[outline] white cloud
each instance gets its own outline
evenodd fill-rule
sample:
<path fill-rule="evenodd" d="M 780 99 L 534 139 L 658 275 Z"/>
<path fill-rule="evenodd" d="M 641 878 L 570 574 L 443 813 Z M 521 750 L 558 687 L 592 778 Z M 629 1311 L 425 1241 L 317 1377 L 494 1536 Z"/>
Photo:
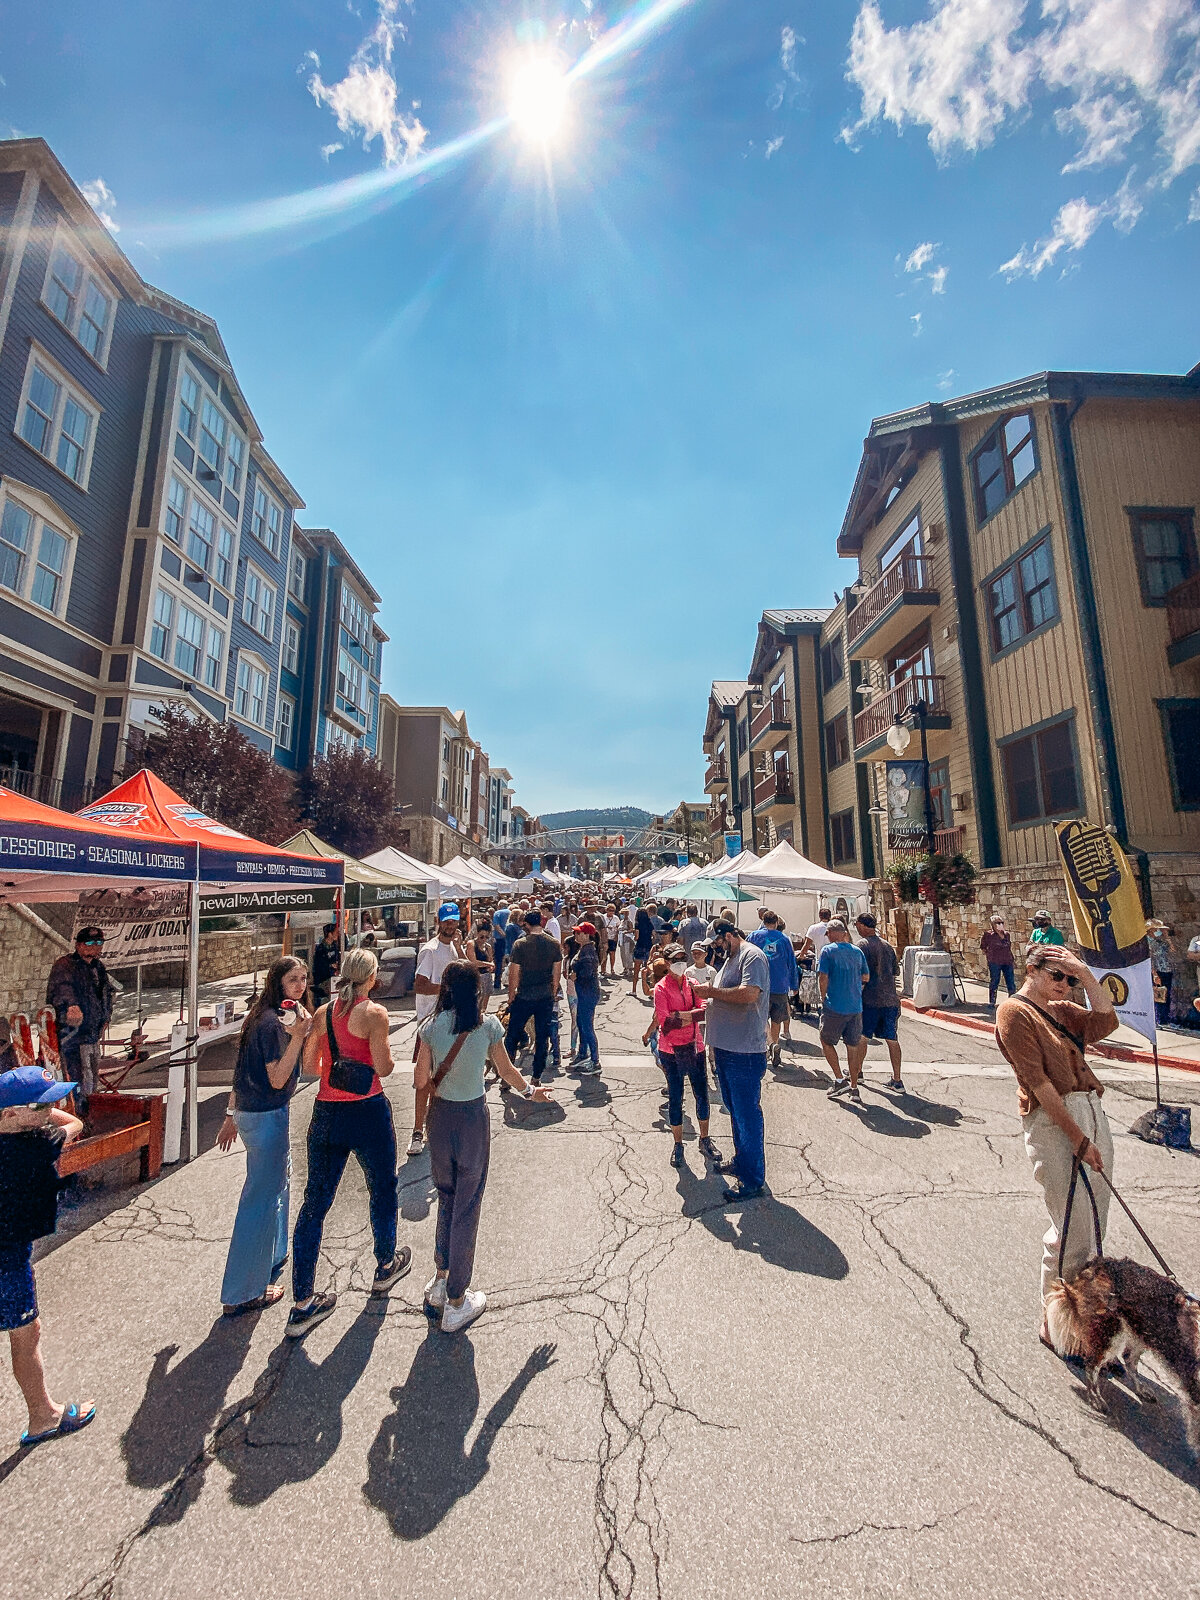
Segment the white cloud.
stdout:
<path fill-rule="evenodd" d="M 1200 187 L 1199 185 L 1190 198 L 1187 219 L 1189 223 L 1200 222 Z"/>
<path fill-rule="evenodd" d="M 1102 168 L 1135 154 L 1149 174 L 1139 195 L 1127 179 L 1118 192 L 1099 205 L 1121 227 L 1133 227 L 1149 189 L 1164 186 L 1200 161 L 1200 7 L 1195 0 L 927 0 L 929 14 L 913 23 L 887 27 L 879 0 L 861 0 L 850 40 L 848 76 L 861 95 L 858 119 L 842 131 L 847 143 L 881 122 L 921 128 L 939 161 L 958 153 L 974 154 L 991 143 L 1003 129 L 1031 113 L 1037 100 L 1055 98 L 1054 124 L 1076 147 L 1061 168 L 1065 173 Z M 1062 237 L 1057 230 L 1032 249 L 1032 260 Z M 1054 252 L 1078 247 L 1063 239 Z"/>
<path fill-rule="evenodd" d="M 913 337 L 919 337 L 923 331 L 923 315 L 920 311 L 911 315 L 909 320 L 913 325 Z"/>
<path fill-rule="evenodd" d="M 104 227 L 114 234 L 120 231 L 119 227 L 112 214 L 116 204 L 115 196 L 102 177 L 98 177 L 91 181 L 80 185 L 81 192 L 96 213 Z"/>
<path fill-rule="evenodd" d="M 348 135 L 361 134 L 364 148 L 368 148 L 376 138 L 380 140 L 386 165 L 404 164 L 421 150 L 428 132 L 415 115 L 397 108 L 398 88 L 391 66 L 395 43 L 407 33 L 399 14 L 401 0 L 377 0 L 378 10 L 376 24 L 357 49 L 345 77 L 329 85 L 321 79 L 316 53 L 307 53 L 315 66 L 307 85 L 316 103 L 328 105 L 335 115 L 339 131 Z"/>
<path fill-rule="evenodd" d="M 790 25 L 784 25 L 781 30 L 781 65 L 785 73 L 795 77 L 795 58 L 798 39 L 796 32 Z"/>
<path fill-rule="evenodd" d="M 1106 214 L 1104 207 L 1091 205 L 1086 199 L 1076 198 L 1063 205 L 1056 216 L 1049 235 L 1030 246 L 1026 245 L 998 269 L 1010 280 L 1023 274 L 1036 277 L 1065 250 L 1078 251 L 1086 244 Z"/>
<path fill-rule="evenodd" d="M 780 148 L 784 142 L 784 136 L 782 136 L 768 140 L 765 147 L 765 159 L 769 160 Z"/>
<path fill-rule="evenodd" d="M 341 142 L 334 142 L 321 146 L 320 152 L 322 159 L 326 162 L 330 161 L 331 156 L 345 148 Z"/>
<path fill-rule="evenodd" d="M 945 285 L 948 269 L 945 265 L 939 265 L 929 273 L 928 278 L 933 293 L 937 295 L 945 294 Z"/>
<path fill-rule="evenodd" d="M 956 374 L 955 369 L 951 368 L 944 371 L 938 375 L 937 384 L 938 391 L 947 392 L 952 388 Z"/>
<path fill-rule="evenodd" d="M 796 69 L 797 48 L 805 42 L 789 24 L 781 27 L 780 52 L 780 66 L 784 79 L 775 84 L 768 98 L 767 105 L 769 110 L 779 110 L 786 101 L 790 104 L 794 101 L 798 90 L 804 87 L 804 80 Z"/>
<path fill-rule="evenodd" d="M 921 272 L 929 264 L 939 246 L 931 241 L 926 241 L 919 244 L 911 251 L 904 264 L 904 272 L 909 273 Z"/>

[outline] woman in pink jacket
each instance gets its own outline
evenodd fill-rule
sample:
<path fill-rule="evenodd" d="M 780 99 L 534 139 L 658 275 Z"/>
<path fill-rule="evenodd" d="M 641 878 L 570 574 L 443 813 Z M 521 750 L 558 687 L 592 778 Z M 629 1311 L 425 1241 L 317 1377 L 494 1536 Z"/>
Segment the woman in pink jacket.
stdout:
<path fill-rule="evenodd" d="M 658 1028 L 658 1056 L 667 1079 L 668 1095 L 668 1117 L 673 1138 L 671 1165 L 677 1168 L 684 1165 L 683 1136 L 683 1084 L 685 1075 L 691 1082 L 700 1134 L 699 1149 L 710 1161 L 719 1166 L 722 1158 L 719 1151 L 709 1136 L 709 1104 L 707 1076 L 704 1055 L 698 1039 L 697 1023 L 703 1016 L 703 1007 L 685 976 L 687 961 L 682 945 L 672 944 L 664 952 L 670 968 L 656 984 L 653 993 L 656 1023 Z"/>

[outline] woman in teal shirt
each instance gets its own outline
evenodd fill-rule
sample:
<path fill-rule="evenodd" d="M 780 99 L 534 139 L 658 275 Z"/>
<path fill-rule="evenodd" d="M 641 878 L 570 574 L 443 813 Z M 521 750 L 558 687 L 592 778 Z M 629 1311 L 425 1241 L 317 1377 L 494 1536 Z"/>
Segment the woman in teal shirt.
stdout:
<path fill-rule="evenodd" d="M 479 976 L 472 962 L 450 962 L 442 978 L 435 1013 L 421 1027 L 414 1082 L 418 1092 L 433 1084 L 427 1131 L 432 1174 L 439 1200 L 435 1242 L 435 1275 L 425 1288 L 425 1309 L 439 1317 L 442 1332 L 458 1332 L 481 1315 L 487 1302 L 483 1291 L 470 1288 L 481 1205 L 489 1168 L 490 1124 L 484 1089 L 484 1072 L 489 1061 L 504 1080 L 532 1100 L 550 1100 L 550 1088 L 533 1087 L 514 1066 L 504 1046 L 504 1030 L 497 1017 L 481 1015 Z"/>

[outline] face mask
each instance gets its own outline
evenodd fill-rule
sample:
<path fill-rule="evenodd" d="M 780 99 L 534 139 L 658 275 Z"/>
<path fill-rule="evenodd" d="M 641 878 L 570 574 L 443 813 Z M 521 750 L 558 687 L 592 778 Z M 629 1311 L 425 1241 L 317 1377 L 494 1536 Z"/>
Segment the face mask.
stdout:
<path fill-rule="evenodd" d="M 670 964 L 670 970 L 673 975 L 682 976 L 686 971 L 686 962 L 674 962 Z"/>

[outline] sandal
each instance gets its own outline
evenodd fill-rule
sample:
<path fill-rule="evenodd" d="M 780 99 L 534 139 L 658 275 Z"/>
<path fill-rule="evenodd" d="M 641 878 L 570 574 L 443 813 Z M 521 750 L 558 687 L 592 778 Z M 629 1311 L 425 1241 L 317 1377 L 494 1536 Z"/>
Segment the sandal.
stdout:
<path fill-rule="evenodd" d="M 64 1406 L 62 1415 L 54 1428 L 33 1435 L 27 1430 L 21 1434 L 20 1443 L 21 1448 L 28 1448 L 59 1436 L 78 1432 L 93 1420 L 96 1414 L 95 1404 L 90 1405 L 82 1411 L 78 1402 L 71 1402 Z"/>
<path fill-rule="evenodd" d="M 252 1300 L 231 1306 L 223 1306 L 222 1313 L 225 1318 L 232 1318 L 245 1314 L 266 1309 L 277 1303 L 284 1297 L 285 1291 L 282 1285 L 273 1282 L 261 1295 Z"/>

